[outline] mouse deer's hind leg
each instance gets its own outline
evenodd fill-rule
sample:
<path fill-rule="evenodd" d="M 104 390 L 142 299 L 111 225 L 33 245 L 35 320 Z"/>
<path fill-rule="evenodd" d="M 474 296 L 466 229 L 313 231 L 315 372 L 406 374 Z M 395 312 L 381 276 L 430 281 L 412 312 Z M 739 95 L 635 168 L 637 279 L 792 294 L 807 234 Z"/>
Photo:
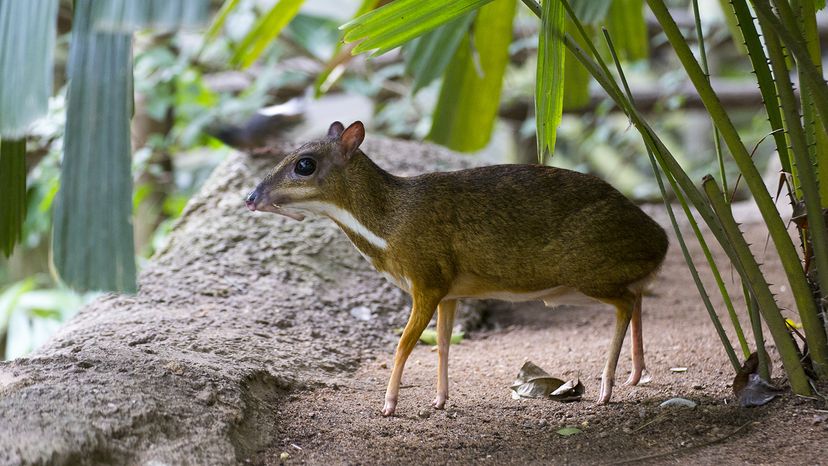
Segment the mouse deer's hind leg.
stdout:
<path fill-rule="evenodd" d="M 438 307 L 437 332 L 438 360 L 438 369 L 437 394 L 432 406 L 436 409 L 444 409 L 448 396 L 448 368 L 449 352 L 454 318 L 457 300 L 443 300 Z"/>
<path fill-rule="evenodd" d="M 637 385 L 641 380 L 645 369 L 642 324 L 642 294 L 640 291 L 636 296 L 632 314 L 630 330 L 632 343 L 631 348 L 632 371 L 625 385 Z"/>
<path fill-rule="evenodd" d="M 608 358 L 602 376 L 600 392 L 598 402 L 601 403 L 608 403 L 611 397 L 614 381 L 615 373 L 621 350 L 632 317 L 635 300 L 635 296 L 631 293 L 618 298 L 608 299 L 602 299 L 600 300 L 613 305 L 616 307 L 616 326 L 615 331 L 608 354 Z"/>
<path fill-rule="evenodd" d="M 387 387 L 384 406 L 381 413 L 385 416 L 394 415 L 398 399 L 403 370 L 407 359 L 433 315 L 438 304 L 445 294 L 425 291 L 412 288 L 413 304 L 411 314 L 402 334 L 395 353 L 394 363 L 391 376 Z"/>

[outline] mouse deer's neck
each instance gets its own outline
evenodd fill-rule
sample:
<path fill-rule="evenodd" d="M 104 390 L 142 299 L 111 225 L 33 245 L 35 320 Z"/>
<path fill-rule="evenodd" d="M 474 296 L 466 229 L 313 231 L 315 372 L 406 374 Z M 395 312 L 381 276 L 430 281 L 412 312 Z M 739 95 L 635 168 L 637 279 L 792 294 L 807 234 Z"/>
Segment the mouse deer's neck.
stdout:
<path fill-rule="evenodd" d="M 373 162 L 362 152 L 358 151 L 345 169 L 337 193 L 334 211 L 326 212 L 341 227 L 352 241 L 364 254 L 375 257 L 387 249 L 388 245 L 387 237 L 393 226 L 395 204 L 401 184 L 400 179 L 388 173 Z"/>

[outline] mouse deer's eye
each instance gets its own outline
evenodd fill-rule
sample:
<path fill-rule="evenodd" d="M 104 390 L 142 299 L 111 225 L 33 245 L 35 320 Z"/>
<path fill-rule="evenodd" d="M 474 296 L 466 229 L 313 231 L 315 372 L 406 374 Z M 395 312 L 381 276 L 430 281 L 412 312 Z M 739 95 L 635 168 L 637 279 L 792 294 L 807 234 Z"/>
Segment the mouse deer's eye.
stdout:
<path fill-rule="evenodd" d="M 307 157 L 305 157 L 298 160 L 295 166 L 294 170 L 298 175 L 305 176 L 309 176 L 314 173 L 316 167 L 316 163 L 314 159 Z"/>

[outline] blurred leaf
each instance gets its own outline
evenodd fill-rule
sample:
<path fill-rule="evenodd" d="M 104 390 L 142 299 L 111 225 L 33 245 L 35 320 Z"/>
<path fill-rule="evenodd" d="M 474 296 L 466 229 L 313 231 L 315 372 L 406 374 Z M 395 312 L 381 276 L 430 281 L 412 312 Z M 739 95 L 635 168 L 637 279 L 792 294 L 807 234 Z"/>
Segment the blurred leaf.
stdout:
<path fill-rule="evenodd" d="M 92 29 L 101 32 L 131 32 L 147 28 L 151 28 L 157 31 L 172 31 L 188 26 L 201 26 L 208 20 L 210 0 L 108 0 L 94 2 L 92 6 Z"/>
<path fill-rule="evenodd" d="M 437 345 L 437 332 L 433 329 L 428 328 L 424 330 L 419 339 L 423 343 L 432 346 Z M 464 332 L 460 331 L 461 332 L 453 332 L 450 339 L 450 344 L 457 344 L 463 341 L 464 336 Z"/>
<path fill-rule="evenodd" d="M 299 45 L 315 58 L 322 60 L 330 55 L 340 42 L 339 42 L 338 22 L 326 17 L 314 16 L 300 13 L 290 22 L 286 28 L 285 33 L 291 37 L 295 43 Z"/>
<path fill-rule="evenodd" d="M 483 148 L 489 141 L 499 106 L 504 72 L 509 59 L 508 48 L 512 39 L 512 23 L 516 5 L 515 0 L 502 0 L 480 8 L 475 20 L 471 37 L 465 36 L 446 71 L 438 102 L 435 108 L 429 139 L 458 151 L 473 151 Z"/>
<path fill-rule="evenodd" d="M 29 278 L 15 284 L 0 295 L 0 333 L 6 333 L 6 347 L 3 352 L 7 360 L 25 355 L 42 344 L 68 319 L 76 314 L 83 304 L 94 298 L 95 294 L 81 295 L 64 288 L 36 289 L 35 278 Z"/>
<path fill-rule="evenodd" d="M 565 10 L 561 1 L 551 0 L 542 3 L 541 28 L 539 40 L 535 98 L 535 104 L 538 150 L 538 159 L 542 163 L 547 152 L 554 155 L 557 128 L 561 121 L 564 89 L 564 72 L 565 60 L 563 39 L 565 23 Z"/>
<path fill-rule="evenodd" d="M 574 12 L 582 23 L 591 24 L 599 23 L 601 21 L 606 18 L 609 8 L 616 3 L 626 1 L 624 0 L 573 0 L 569 2 Z"/>
<path fill-rule="evenodd" d="M 345 45 L 342 40 L 338 40 L 333 55 L 327 62 L 323 71 L 317 77 L 314 83 L 314 93 L 316 98 L 327 92 L 342 75 L 347 64 L 353 56 L 351 53 L 356 44 L 351 44 Z M 363 0 L 359 8 L 354 16 L 355 19 L 388 1 L 378 0 Z"/>
<path fill-rule="evenodd" d="M 379 55 L 456 18 L 472 11 L 492 1 L 490 0 L 456 0 L 448 3 L 443 0 L 395 0 L 389 4 L 352 20 L 341 27 L 344 31 L 344 41 L 348 43 L 363 40 L 353 51 L 354 54 L 370 51 L 375 55 Z M 498 4 L 511 2 L 498 1 Z"/>
<path fill-rule="evenodd" d="M 35 279 L 31 277 L 15 283 L 4 290 L 0 295 L 0 334 L 5 333 L 8 323 L 12 313 L 16 308 L 19 300 L 21 296 L 35 288 L 36 284 Z"/>
<path fill-rule="evenodd" d="M 745 46 L 745 40 L 738 19 L 734 13 L 730 0 L 719 0 L 720 7 L 722 11 L 725 22 L 730 33 L 732 42 L 740 53 L 747 53 L 747 50 Z"/>
<path fill-rule="evenodd" d="M 231 60 L 234 65 L 246 68 L 256 61 L 266 48 L 279 34 L 282 30 L 297 14 L 304 0 L 279 0 L 266 14 L 262 16 L 239 44 Z"/>
<path fill-rule="evenodd" d="M 130 34 L 95 32 L 91 30 L 91 7 L 102 0 L 77 0 L 68 68 L 69 76 L 68 104 L 61 186 L 57 197 L 54 216 L 53 261 L 62 279 L 70 286 L 79 290 L 103 290 L 136 291 L 136 279 L 132 223 L 132 192 L 130 132 L 129 120 L 132 98 L 132 55 Z"/>
<path fill-rule="evenodd" d="M 203 40 L 203 44 L 207 44 L 216 38 L 222 29 L 229 15 L 238 5 L 240 0 L 225 0 L 205 34 Z M 202 51 L 204 47 L 202 44 Z"/>
<path fill-rule="evenodd" d="M 649 57 L 649 38 L 644 13 L 644 0 L 613 0 L 606 19 L 606 27 L 612 35 L 614 44 L 621 57 L 630 60 L 642 60 Z"/>
<path fill-rule="evenodd" d="M 61 318 L 61 314 L 59 311 L 52 309 L 32 309 L 28 312 L 34 317 L 47 319 L 58 320 Z"/>
<path fill-rule="evenodd" d="M 566 65 L 564 68 L 564 87 L 562 106 L 562 110 L 573 110 L 585 107 L 590 101 L 589 87 L 592 80 L 588 71 L 576 59 L 570 50 L 566 50 L 564 62 Z M 566 19 L 566 30 L 570 32 L 575 41 L 585 50 L 588 49 L 583 37 L 575 33 L 576 29 L 571 20 Z M 584 27 L 589 30 L 590 26 Z"/>
<path fill-rule="evenodd" d="M 22 236 L 22 229 L 26 214 L 26 143 L 25 139 L 16 140 L 4 139 L 0 143 L 0 249 L 6 257 L 10 256 L 15 246 Z"/>
<path fill-rule="evenodd" d="M 19 139 L 26 135 L 29 125 L 36 119 L 46 114 L 53 84 L 53 54 L 58 0 L 43 0 L 7 1 L 0 1 L 0 75 L 3 81 L 0 85 L 0 138 Z"/>
<path fill-rule="evenodd" d="M 415 93 L 442 75 L 457 50 L 464 36 L 469 32 L 469 28 L 475 16 L 472 12 L 453 20 L 413 40 L 406 45 L 406 73 L 415 79 L 411 93 Z"/>
<path fill-rule="evenodd" d="M 556 433 L 562 436 L 566 437 L 577 434 L 582 432 L 583 431 L 579 429 L 574 427 L 564 427 L 566 428 L 559 429 Z"/>

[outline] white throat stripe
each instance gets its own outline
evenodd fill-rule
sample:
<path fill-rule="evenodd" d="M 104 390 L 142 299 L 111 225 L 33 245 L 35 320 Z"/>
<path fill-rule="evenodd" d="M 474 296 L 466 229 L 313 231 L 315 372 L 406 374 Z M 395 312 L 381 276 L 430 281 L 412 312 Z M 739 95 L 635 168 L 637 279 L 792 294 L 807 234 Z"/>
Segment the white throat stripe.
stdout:
<path fill-rule="evenodd" d="M 330 203 L 314 201 L 310 202 L 303 202 L 294 206 L 317 212 L 327 216 L 361 237 L 373 246 L 382 250 L 387 249 L 387 241 L 370 230 L 357 219 L 348 211 Z"/>

